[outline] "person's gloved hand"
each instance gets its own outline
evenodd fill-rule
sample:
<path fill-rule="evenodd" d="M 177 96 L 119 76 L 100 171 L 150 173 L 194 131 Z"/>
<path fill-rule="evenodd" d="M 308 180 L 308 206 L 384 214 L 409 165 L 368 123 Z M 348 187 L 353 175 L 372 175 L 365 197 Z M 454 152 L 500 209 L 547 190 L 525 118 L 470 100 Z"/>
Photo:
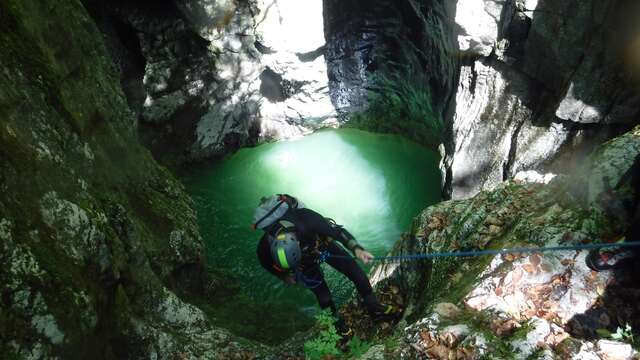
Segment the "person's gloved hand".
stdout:
<path fill-rule="evenodd" d="M 355 256 L 366 264 L 372 261 L 374 257 L 372 254 L 365 250 L 358 248 L 355 251 Z"/>

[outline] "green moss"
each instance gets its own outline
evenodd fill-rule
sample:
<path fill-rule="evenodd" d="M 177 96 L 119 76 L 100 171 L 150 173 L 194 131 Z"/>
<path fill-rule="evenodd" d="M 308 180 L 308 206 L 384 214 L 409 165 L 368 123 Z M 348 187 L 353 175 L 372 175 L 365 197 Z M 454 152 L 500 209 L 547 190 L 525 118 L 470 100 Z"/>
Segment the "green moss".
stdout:
<path fill-rule="evenodd" d="M 376 132 L 398 134 L 427 147 L 436 148 L 443 141 L 444 126 L 442 118 L 439 112 L 435 111 L 431 101 L 433 101 L 427 76 L 423 72 L 408 68 L 397 71 L 391 71 L 381 72 L 373 77 L 372 81 L 373 85 L 369 93 L 368 108 L 364 111 L 353 115 L 346 126 Z"/>
<path fill-rule="evenodd" d="M 309 330 L 314 324 L 313 318 L 298 310 L 294 310 L 286 304 L 261 304 L 232 288 L 217 288 L 215 297 L 209 299 L 190 296 L 189 301 L 204 311 L 207 316 L 214 324 L 225 328 L 234 334 L 268 344 L 275 345 L 289 338 L 293 332 Z M 227 279 L 227 283 L 234 284 L 235 280 Z"/>
<path fill-rule="evenodd" d="M 146 344 L 134 344 L 121 335 L 131 331 L 131 321 L 136 318 L 142 322 L 160 321 L 153 318 L 154 305 L 161 300 L 162 289 L 177 284 L 170 279 L 175 270 L 183 266 L 201 266 L 201 245 L 194 212 L 184 190 L 170 173 L 153 161 L 148 151 L 137 142 L 133 118 L 125 102 L 117 76 L 109 62 L 100 34 L 78 0 L 41 3 L 33 0 L 8 0 L 0 3 L 0 117 L 0 177 L 3 195 L 0 201 L 3 217 L 12 220 L 15 245 L 30 249 L 44 276 L 15 276 L 6 269 L 0 270 L 0 290 L 5 292 L 7 284 L 17 283 L 34 294 L 41 294 L 48 312 L 65 335 L 65 344 L 55 353 L 91 358 L 121 358 L 108 348 L 131 354 Z M 42 197 L 51 191 L 82 209 L 99 232 L 104 235 L 103 244 L 109 254 L 101 254 L 111 266 L 104 270 L 96 257 L 89 257 L 80 263 L 67 257 L 63 247 L 72 243 L 54 227 L 49 227 L 41 217 Z M 39 339 L 46 342 L 29 323 L 31 313 L 12 306 L 8 297 L 10 312 L 0 313 L 0 346 L 4 350 L 10 339 L 25 348 Z M 171 232 L 177 229 L 183 231 L 186 238 L 178 256 L 169 241 Z M 8 258 L 7 251 L 0 247 L 0 259 Z M 98 318 L 96 327 L 91 324 L 94 311 Z M 91 156 L 85 156 L 84 148 L 91 148 Z M 113 287 L 117 281 L 125 285 Z"/>

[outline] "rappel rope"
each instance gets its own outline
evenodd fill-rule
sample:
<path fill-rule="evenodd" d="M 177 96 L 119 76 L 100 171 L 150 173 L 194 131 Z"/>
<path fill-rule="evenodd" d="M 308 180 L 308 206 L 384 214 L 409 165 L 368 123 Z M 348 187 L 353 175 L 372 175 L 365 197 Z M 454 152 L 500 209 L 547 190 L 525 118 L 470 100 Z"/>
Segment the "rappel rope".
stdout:
<path fill-rule="evenodd" d="M 527 247 L 504 249 L 494 249 L 470 251 L 437 252 L 431 253 L 413 254 L 390 256 L 376 256 L 371 261 L 384 262 L 416 261 L 435 258 L 450 257 L 473 257 L 487 255 L 493 255 L 517 253 L 532 253 L 558 251 L 587 250 L 616 247 L 631 247 L 640 246 L 640 242 L 627 242 L 623 243 L 608 243 L 582 244 L 561 246 L 541 247 Z M 323 261 L 327 258 L 354 258 L 350 256 L 335 255 L 327 253 L 320 256 Z"/>

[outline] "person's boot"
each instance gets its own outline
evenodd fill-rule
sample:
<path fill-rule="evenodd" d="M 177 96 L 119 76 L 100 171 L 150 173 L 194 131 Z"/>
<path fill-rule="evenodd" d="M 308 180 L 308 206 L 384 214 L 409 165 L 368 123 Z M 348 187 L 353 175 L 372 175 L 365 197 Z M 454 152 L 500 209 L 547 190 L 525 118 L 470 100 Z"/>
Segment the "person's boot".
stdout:
<path fill-rule="evenodd" d="M 628 248 L 614 248 L 610 249 L 598 249 L 590 251 L 586 259 L 586 263 L 589 268 L 597 272 L 622 268 L 632 263 L 636 255 L 636 252 Z"/>
<path fill-rule="evenodd" d="M 350 339 L 353 335 L 353 330 L 346 322 L 343 318 L 339 317 L 338 318 L 334 323 L 334 326 L 336 329 L 337 334 L 341 336 L 344 340 L 346 338 Z"/>
<path fill-rule="evenodd" d="M 375 320 L 382 320 L 387 319 L 393 317 L 397 314 L 399 310 L 395 306 L 389 305 L 385 305 L 380 303 L 374 293 L 372 293 L 363 298 L 363 302 L 370 316 Z"/>

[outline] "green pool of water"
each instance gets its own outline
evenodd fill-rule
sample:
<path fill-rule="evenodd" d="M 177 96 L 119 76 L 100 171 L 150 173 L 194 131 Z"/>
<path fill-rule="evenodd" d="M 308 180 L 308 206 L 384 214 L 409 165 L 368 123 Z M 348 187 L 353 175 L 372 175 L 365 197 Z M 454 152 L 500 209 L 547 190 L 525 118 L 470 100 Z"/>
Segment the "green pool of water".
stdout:
<path fill-rule="evenodd" d="M 259 302 L 270 319 L 269 323 L 277 322 L 281 327 L 294 331 L 308 324 L 299 314 L 312 314 L 318 309 L 311 291 L 300 288 L 286 286 L 261 268 L 255 255 L 256 245 L 263 232 L 250 229 L 253 212 L 262 196 L 278 193 L 287 193 L 297 197 L 310 208 L 344 225 L 364 247 L 375 255 L 384 255 L 422 209 L 440 200 L 440 177 L 437 154 L 418 145 L 396 136 L 375 134 L 352 129 L 321 131 L 298 140 L 279 142 L 241 150 L 224 160 L 206 168 L 192 171 L 183 179 L 196 204 L 201 230 L 207 249 L 208 262 L 215 267 L 229 270 L 239 281 L 242 294 Z M 353 291 L 353 284 L 325 265 L 325 273 L 336 302 L 344 301 Z M 238 318 L 243 317 L 243 309 L 236 309 Z M 248 324 L 252 319 L 244 319 Z"/>

